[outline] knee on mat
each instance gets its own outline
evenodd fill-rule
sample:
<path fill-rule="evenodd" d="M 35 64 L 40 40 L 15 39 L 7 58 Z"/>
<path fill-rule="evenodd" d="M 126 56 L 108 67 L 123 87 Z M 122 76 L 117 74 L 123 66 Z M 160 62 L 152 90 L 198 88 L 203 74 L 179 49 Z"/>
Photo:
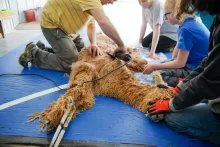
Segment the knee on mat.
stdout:
<path fill-rule="evenodd" d="M 178 132 L 183 133 L 196 138 L 198 139 L 205 140 L 209 141 L 215 144 L 220 144 L 219 137 L 219 135 L 215 134 L 211 133 L 213 132 L 203 130 L 196 127 L 195 128 L 191 126 L 188 122 L 187 118 L 184 118 L 184 114 L 183 116 L 182 113 L 178 113 L 179 112 L 175 113 L 170 113 L 165 115 L 165 121 L 168 126 L 174 130 Z"/>
<path fill-rule="evenodd" d="M 64 57 L 61 59 L 63 61 L 70 65 L 72 65 L 72 63 L 77 61 L 78 59 L 78 53 L 76 54 L 71 53 L 73 54 L 68 54 Z"/>
<path fill-rule="evenodd" d="M 181 120 L 183 119 L 182 116 L 179 116 L 178 113 L 168 113 L 170 114 L 166 114 L 165 117 L 165 121 L 168 126 L 174 130 L 178 132 L 183 132 L 181 133 L 187 132 L 188 129 L 186 125 L 185 127 L 183 123 L 185 121 Z"/>
<path fill-rule="evenodd" d="M 218 141 L 217 141 L 215 137 L 217 136 L 211 136 L 213 135 L 209 132 L 207 132 L 197 128 L 194 128 L 186 125 L 188 124 L 186 120 L 185 122 L 184 116 L 180 115 L 179 115 L 176 113 L 169 113 L 171 114 L 166 114 L 165 117 L 165 121 L 166 123 L 169 127 L 177 132 L 186 134 L 187 135 L 191 136 L 198 139 L 210 141 L 211 142 L 217 144 L 220 142 Z"/>
<path fill-rule="evenodd" d="M 176 87 L 178 83 L 178 78 L 177 77 L 165 76 L 162 74 L 161 74 L 163 81 L 169 85 L 167 86 Z"/>
<path fill-rule="evenodd" d="M 150 44 L 143 41 L 142 44 L 142 46 L 148 48 L 149 47 L 150 49 Z"/>
<path fill-rule="evenodd" d="M 78 59 L 78 54 L 73 54 L 68 56 L 71 57 L 69 59 L 73 61 L 71 62 L 76 62 Z"/>
<path fill-rule="evenodd" d="M 155 51 L 155 53 L 157 53 L 164 52 L 162 53 L 170 52 L 170 48 L 166 48 L 162 47 L 164 48 L 160 47 L 157 47 Z"/>

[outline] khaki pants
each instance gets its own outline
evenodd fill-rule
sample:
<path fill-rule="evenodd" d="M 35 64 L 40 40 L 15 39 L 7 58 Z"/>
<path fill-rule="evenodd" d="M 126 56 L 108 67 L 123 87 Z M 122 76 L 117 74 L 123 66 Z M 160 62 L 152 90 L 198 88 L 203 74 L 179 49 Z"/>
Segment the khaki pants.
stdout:
<path fill-rule="evenodd" d="M 43 33 L 48 42 L 51 46 L 54 52 L 55 53 L 51 53 L 38 48 L 34 48 L 31 50 L 32 60 L 33 58 L 32 63 L 37 65 L 40 68 L 55 70 L 60 71 L 70 72 L 72 63 L 77 61 L 78 59 L 78 52 L 76 47 L 77 45 L 78 47 L 81 42 L 81 38 L 79 36 L 73 41 L 69 38 L 65 32 L 58 28 L 50 29 L 42 27 L 41 28 Z"/>

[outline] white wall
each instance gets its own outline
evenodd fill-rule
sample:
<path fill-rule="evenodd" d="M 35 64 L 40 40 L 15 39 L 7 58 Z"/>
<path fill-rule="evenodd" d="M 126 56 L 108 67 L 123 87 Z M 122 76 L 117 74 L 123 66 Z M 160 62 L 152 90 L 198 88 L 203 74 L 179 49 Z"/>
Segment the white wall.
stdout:
<path fill-rule="evenodd" d="M 7 33 L 13 30 L 14 28 L 14 24 L 12 19 L 10 20 L 4 20 L 2 21 L 5 32 L 6 33 Z M 10 9 L 10 5 L 8 0 L 0 0 L 0 7 L 1 11 L 3 9 Z"/>
<path fill-rule="evenodd" d="M 19 22 L 22 23 L 26 22 L 25 12 L 24 11 L 29 9 L 33 9 L 37 7 L 43 7 L 47 0 L 17 0 L 18 5 L 16 6 L 18 6 L 19 16 Z"/>
<path fill-rule="evenodd" d="M 43 7 L 47 0 L 0 0 L 0 10 L 3 9 L 9 9 L 15 12 L 16 14 L 16 15 L 13 19 L 9 20 L 5 20 L 3 21 L 3 25 L 5 32 L 6 33 L 11 32 L 19 23 L 23 23 L 26 22 L 25 10 L 37 8 L 35 7 Z"/>

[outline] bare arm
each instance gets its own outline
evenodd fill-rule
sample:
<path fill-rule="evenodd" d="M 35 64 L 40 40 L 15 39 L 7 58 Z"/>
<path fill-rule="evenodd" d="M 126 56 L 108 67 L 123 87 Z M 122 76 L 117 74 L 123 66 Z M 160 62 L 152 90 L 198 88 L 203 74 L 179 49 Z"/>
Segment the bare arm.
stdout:
<path fill-rule="evenodd" d="M 147 21 L 144 19 L 143 18 L 140 32 L 139 41 L 140 42 L 141 40 L 141 43 L 143 39 L 147 28 Z"/>
<path fill-rule="evenodd" d="M 184 50 L 180 49 L 176 60 L 160 64 L 154 64 L 150 65 L 153 66 L 153 70 L 167 69 L 172 68 L 181 68 L 185 66 L 188 58 L 189 52 Z"/>
<path fill-rule="evenodd" d="M 116 43 L 119 47 L 123 48 L 125 47 L 123 42 L 119 35 L 119 34 L 112 23 L 111 22 L 109 18 L 108 18 L 103 10 L 97 9 L 93 9 L 89 11 L 91 14 L 95 19 L 98 23 L 104 33 Z"/>
<path fill-rule="evenodd" d="M 173 59 L 177 58 L 178 53 L 179 49 L 178 51 L 177 47 L 176 45 L 173 51 L 172 56 Z"/>
<path fill-rule="evenodd" d="M 159 40 L 160 33 L 160 29 L 161 25 L 160 24 L 156 24 L 153 29 L 153 36 L 151 48 L 150 52 L 153 54 L 154 54 Z"/>
<path fill-rule="evenodd" d="M 92 45 L 95 45 L 96 43 L 96 32 L 95 21 L 93 18 L 87 27 L 87 33 L 89 40 Z"/>

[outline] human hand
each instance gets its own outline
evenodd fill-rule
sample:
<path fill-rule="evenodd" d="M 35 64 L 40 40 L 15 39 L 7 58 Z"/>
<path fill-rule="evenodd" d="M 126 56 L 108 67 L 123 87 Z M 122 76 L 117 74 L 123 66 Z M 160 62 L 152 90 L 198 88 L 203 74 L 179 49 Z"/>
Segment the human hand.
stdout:
<path fill-rule="evenodd" d="M 170 108 L 169 107 L 169 101 L 171 100 L 155 100 L 151 101 L 148 103 L 149 107 L 147 110 L 147 111 L 149 115 L 150 116 L 154 115 L 163 114 L 167 113 L 172 112 Z"/>
<path fill-rule="evenodd" d="M 149 58 L 156 59 L 156 60 L 160 59 L 158 55 L 157 57 L 154 52 L 149 52 L 146 57 Z"/>
<path fill-rule="evenodd" d="M 148 64 L 144 66 L 144 68 L 143 73 L 146 74 L 151 74 L 154 70 L 154 66 L 150 64 Z"/>
<path fill-rule="evenodd" d="M 127 52 L 127 48 L 124 46 L 120 47 L 120 46 L 116 48 L 114 52 L 114 54 L 117 52 L 121 51 L 125 53 Z"/>
<path fill-rule="evenodd" d="M 142 44 L 143 40 L 144 39 L 139 39 L 138 42 L 140 44 Z"/>
<path fill-rule="evenodd" d="M 183 78 L 178 78 L 178 83 L 176 87 L 166 86 L 168 85 L 164 86 L 166 85 L 160 85 L 162 84 L 157 85 L 157 87 L 162 88 L 168 88 L 173 91 L 177 93 L 178 95 L 180 93 L 181 89 L 183 83 L 181 82 L 185 79 Z"/>
<path fill-rule="evenodd" d="M 180 91 L 178 87 L 169 87 L 169 89 L 176 92 L 177 93 L 181 92 Z"/>
<path fill-rule="evenodd" d="M 90 55 L 95 56 L 99 56 L 103 55 L 103 51 L 95 44 L 91 44 L 89 47 L 89 51 Z"/>

